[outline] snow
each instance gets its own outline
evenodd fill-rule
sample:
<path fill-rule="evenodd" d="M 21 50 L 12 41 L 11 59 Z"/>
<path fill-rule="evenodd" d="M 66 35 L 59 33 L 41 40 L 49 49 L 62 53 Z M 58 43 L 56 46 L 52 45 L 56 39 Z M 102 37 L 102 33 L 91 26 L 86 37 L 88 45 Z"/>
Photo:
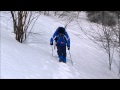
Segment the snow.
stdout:
<path fill-rule="evenodd" d="M 6 14 L 5 12 L 1 11 L 0 13 L 1 15 L 0 20 L 1 29 L 0 27 L 1 35 L 1 48 L 0 46 L 1 55 L 0 78 L 5 79 L 57 79 L 118 79 L 118 63 L 115 63 L 118 61 L 118 57 L 114 58 L 114 60 L 112 64 L 112 70 L 109 70 L 108 65 L 108 57 L 105 52 L 87 38 L 76 25 L 70 26 L 66 29 L 70 37 L 71 41 L 71 45 L 70 54 L 68 50 L 67 51 L 67 63 L 58 62 L 57 54 L 56 50 L 57 49 L 53 50 L 53 57 L 52 54 L 52 48 L 49 43 L 49 41 L 52 35 L 58 26 L 64 26 L 64 22 L 60 21 L 60 19 L 55 18 L 47 16 L 41 15 L 40 16 L 35 24 L 35 25 L 32 32 L 33 32 L 27 39 L 24 43 L 20 43 L 15 40 L 15 36 L 13 32 L 12 20 L 10 18 L 10 14 Z M 89 29 L 87 22 L 87 20 L 84 12 L 81 12 L 80 17 L 81 21 L 84 28 Z M 72 66 L 70 55 L 71 54 L 73 64 Z"/>

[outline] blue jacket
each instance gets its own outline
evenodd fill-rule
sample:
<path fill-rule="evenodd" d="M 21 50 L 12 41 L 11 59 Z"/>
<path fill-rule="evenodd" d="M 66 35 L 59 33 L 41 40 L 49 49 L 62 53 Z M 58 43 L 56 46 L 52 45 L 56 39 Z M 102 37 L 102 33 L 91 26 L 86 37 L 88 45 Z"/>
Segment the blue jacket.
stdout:
<path fill-rule="evenodd" d="M 70 47 L 70 39 L 68 34 L 65 30 L 64 38 L 66 39 L 66 43 L 64 44 L 60 44 L 60 42 L 63 38 L 64 37 L 60 36 L 59 37 L 58 28 L 54 33 L 50 40 L 50 43 L 53 43 L 53 40 L 56 40 L 54 39 L 58 37 L 57 44 L 59 44 L 61 46 L 65 46 L 67 43 L 67 47 Z"/>

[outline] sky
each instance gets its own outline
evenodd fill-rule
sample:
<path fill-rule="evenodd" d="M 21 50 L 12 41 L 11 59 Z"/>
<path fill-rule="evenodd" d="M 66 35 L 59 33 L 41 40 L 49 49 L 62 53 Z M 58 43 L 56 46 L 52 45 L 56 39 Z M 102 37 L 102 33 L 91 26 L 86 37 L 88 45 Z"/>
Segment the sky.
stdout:
<path fill-rule="evenodd" d="M 32 32 L 24 43 L 20 43 L 15 40 L 15 35 L 13 32 L 12 20 L 10 14 L 2 11 L 0 13 L 0 22 L 1 28 L 0 26 L 1 45 L 0 49 L 1 53 L 1 57 L 0 62 L 1 63 L 0 68 L 1 79 L 119 79 L 118 72 L 118 57 L 115 56 L 113 61 L 112 64 L 112 70 L 109 70 L 108 56 L 107 55 L 104 51 L 104 50 L 100 48 L 86 37 L 82 32 L 78 26 L 73 21 L 66 29 L 70 37 L 71 43 L 71 45 L 70 50 L 67 50 L 67 63 L 59 62 L 59 60 L 57 54 L 57 48 L 53 49 L 53 57 L 52 54 L 52 50 L 53 46 L 50 45 L 50 39 L 52 36 L 55 30 L 60 26 L 64 26 L 65 22 L 65 21 L 55 17 L 49 16 L 40 15 L 33 28 Z M 86 13 L 85 12 L 81 12 L 79 18 L 81 22 L 82 26 L 85 30 L 89 30 L 90 28 L 86 17 Z M 92 24 L 93 26 L 96 24 Z"/>

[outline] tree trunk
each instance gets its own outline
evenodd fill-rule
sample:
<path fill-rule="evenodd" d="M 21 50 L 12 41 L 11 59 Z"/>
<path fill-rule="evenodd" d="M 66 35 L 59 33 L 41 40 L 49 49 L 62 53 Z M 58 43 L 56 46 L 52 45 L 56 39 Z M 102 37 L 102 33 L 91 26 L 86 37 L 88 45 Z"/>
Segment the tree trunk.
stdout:
<path fill-rule="evenodd" d="M 111 62 L 112 64 L 111 55 L 110 46 L 110 42 L 108 38 L 107 42 L 108 46 L 107 45 L 108 50 L 109 62 L 109 68 L 111 71 Z"/>

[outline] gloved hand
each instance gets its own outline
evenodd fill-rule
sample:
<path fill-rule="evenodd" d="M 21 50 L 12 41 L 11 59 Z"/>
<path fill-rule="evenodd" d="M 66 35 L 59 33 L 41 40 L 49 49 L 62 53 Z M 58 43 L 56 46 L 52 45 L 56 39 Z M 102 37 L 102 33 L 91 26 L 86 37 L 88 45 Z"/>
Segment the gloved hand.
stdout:
<path fill-rule="evenodd" d="M 53 45 L 53 42 L 50 42 L 50 45 Z"/>
<path fill-rule="evenodd" d="M 70 50 L 70 47 L 68 47 L 68 50 Z"/>

